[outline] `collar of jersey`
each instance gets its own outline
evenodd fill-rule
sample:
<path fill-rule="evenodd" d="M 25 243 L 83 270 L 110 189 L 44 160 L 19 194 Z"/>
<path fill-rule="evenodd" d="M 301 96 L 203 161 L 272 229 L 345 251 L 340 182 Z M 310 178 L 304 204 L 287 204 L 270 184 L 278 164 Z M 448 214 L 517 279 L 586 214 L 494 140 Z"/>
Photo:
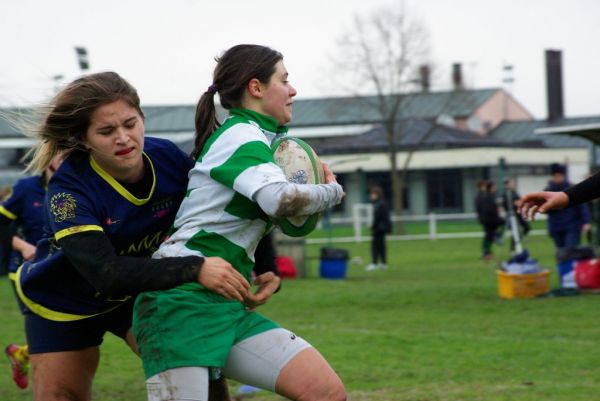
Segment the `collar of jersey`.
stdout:
<path fill-rule="evenodd" d="M 145 157 L 150 167 L 153 178 L 152 179 L 152 185 L 151 189 L 147 198 L 140 199 L 135 197 L 128 191 L 116 180 L 100 167 L 92 156 L 90 153 L 89 160 L 90 164 L 93 170 L 121 195 L 130 202 L 137 206 L 145 204 L 152 197 L 155 187 L 156 181 L 156 177 L 152 161 L 144 152 L 142 157 Z"/>
<path fill-rule="evenodd" d="M 230 116 L 238 116 L 248 120 L 256 123 L 262 130 L 275 135 L 279 134 L 280 136 L 288 131 L 288 126 L 280 126 L 275 119 L 269 116 L 247 109 L 235 108 L 230 110 Z"/>

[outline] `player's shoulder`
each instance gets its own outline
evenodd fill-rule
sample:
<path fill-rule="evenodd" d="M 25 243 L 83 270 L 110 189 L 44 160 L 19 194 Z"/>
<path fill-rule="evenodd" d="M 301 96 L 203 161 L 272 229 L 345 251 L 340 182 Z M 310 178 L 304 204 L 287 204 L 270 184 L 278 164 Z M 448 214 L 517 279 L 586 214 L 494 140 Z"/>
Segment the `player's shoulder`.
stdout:
<path fill-rule="evenodd" d="M 32 176 L 23 177 L 18 180 L 15 184 L 14 186 L 15 190 L 20 189 L 30 189 L 35 188 L 42 187 L 42 177 L 39 175 L 30 175 Z"/>
<path fill-rule="evenodd" d="M 149 137 L 145 139 L 144 148 L 144 152 L 152 161 L 157 168 L 168 167 L 172 169 L 176 167 L 181 167 L 182 169 L 189 170 L 193 164 L 193 162 L 190 156 L 185 154 L 176 144 L 169 140 L 160 138 Z"/>
<path fill-rule="evenodd" d="M 95 186 L 97 174 L 93 169 L 90 162 L 90 155 L 86 152 L 76 151 L 69 155 L 63 162 L 60 167 L 53 175 L 48 184 L 48 193 L 53 193 L 65 191 L 74 192 L 79 192 L 83 194 L 87 193 Z"/>
<path fill-rule="evenodd" d="M 167 139 L 152 137 L 146 137 L 144 140 L 144 152 L 150 155 L 153 154 L 162 154 L 177 153 L 178 155 L 182 153 L 181 149 L 178 148 L 176 144 L 171 141 Z"/>
<path fill-rule="evenodd" d="M 235 135 L 256 136 L 261 138 L 265 136 L 259 124 L 255 121 L 249 118 L 243 116 L 237 115 L 231 115 L 228 119 L 224 121 L 222 125 L 217 132 L 227 133 L 227 135 Z"/>

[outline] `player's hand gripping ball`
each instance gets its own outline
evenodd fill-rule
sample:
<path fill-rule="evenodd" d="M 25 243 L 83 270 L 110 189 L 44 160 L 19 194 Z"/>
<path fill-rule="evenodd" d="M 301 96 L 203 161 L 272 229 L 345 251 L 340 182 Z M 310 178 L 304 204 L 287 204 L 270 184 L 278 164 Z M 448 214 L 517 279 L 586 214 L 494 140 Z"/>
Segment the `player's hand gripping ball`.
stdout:
<path fill-rule="evenodd" d="M 314 150 L 305 142 L 299 138 L 291 137 L 282 137 L 274 140 L 271 145 L 275 162 L 283 171 L 288 181 L 297 184 L 317 184 L 324 183 L 325 178 L 322 166 Z M 297 237 L 305 236 L 314 230 L 320 218 L 322 213 L 316 213 L 306 216 L 298 216 L 273 219 L 275 225 L 279 227 L 282 232 L 288 236 Z"/>

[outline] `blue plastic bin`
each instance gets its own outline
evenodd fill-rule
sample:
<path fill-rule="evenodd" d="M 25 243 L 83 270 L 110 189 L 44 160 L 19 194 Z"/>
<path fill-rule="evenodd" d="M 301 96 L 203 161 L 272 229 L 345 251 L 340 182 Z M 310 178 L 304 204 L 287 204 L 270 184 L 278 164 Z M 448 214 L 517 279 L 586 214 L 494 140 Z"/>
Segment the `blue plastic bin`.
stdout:
<path fill-rule="evenodd" d="M 572 272 L 575 264 L 578 261 L 574 260 L 564 260 L 558 264 L 558 271 L 561 288 L 563 285 L 563 277 L 568 274 Z"/>
<path fill-rule="evenodd" d="M 320 277 L 330 279 L 342 279 L 346 277 L 348 257 L 349 259 L 348 251 L 344 249 L 330 248 L 321 248 L 320 273 Z"/>

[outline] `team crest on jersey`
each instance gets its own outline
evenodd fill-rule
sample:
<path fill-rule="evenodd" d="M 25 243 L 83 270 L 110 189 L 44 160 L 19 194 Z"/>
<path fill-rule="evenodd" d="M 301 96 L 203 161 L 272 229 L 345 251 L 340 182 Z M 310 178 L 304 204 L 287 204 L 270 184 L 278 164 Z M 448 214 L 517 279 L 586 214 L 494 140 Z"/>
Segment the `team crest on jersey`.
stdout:
<path fill-rule="evenodd" d="M 52 196 L 50 200 L 50 209 L 54 217 L 55 222 L 59 223 L 69 219 L 75 218 L 75 214 L 76 202 L 75 198 L 70 194 L 64 192 L 60 192 Z"/>

